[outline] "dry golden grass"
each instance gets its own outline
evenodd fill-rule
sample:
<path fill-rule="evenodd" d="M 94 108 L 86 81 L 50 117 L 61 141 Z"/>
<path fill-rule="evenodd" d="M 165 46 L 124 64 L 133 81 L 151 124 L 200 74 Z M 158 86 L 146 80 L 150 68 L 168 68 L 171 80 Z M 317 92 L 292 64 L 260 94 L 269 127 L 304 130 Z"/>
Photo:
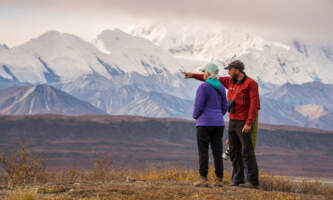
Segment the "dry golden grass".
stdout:
<path fill-rule="evenodd" d="M 38 199 L 37 195 L 37 191 L 32 189 L 28 190 L 16 190 L 9 192 L 9 193 L 6 198 L 8 199 L 6 200 L 34 200 Z"/>
<path fill-rule="evenodd" d="M 15 200 L 44 200 L 48 199 L 53 200 L 88 199 L 92 200 L 111 199 L 181 199 L 185 200 L 194 199 L 256 199 L 260 200 L 273 199 L 284 199 L 288 200 L 307 199 L 333 199 L 333 186 L 324 184 L 317 182 L 303 181 L 299 182 L 283 177 L 260 173 L 260 190 L 254 190 L 235 187 L 229 187 L 231 176 L 230 172 L 225 172 L 223 181 L 226 186 L 223 188 L 197 188 L 192 186 L 193 182 L 199 179 L 199 175 L 197 171 L 190 169 L 181 169 L 173 167 L 168 167 L 162 168 L 152 167 L 141 170 L 119 169 L 112 168 L 112 157 L 108 156 L 97 159 L 90 170 L 83 170 L 78 168 L 66 169 L 60 169 L 56 171 L 47 171 L 42 166 L 42 160 L 37 156 L 30 155 L 22 145 L 21 148 L 14 154 L 10 156 L 3 154 L 0 155 L 0 163 L 6 174 L 0 176 L 0 183 L 2 183 L 0 190 L 0 199 Z M 212 167 L 209 171 L 208 179 L 211 184 L 215 178 Z"/>

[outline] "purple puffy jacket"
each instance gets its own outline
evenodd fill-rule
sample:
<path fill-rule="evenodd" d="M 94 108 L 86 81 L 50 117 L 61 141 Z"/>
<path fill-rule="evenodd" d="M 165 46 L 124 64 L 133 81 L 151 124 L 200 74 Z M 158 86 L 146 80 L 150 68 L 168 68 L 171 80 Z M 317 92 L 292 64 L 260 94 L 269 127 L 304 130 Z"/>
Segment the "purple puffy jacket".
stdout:
<path fill-rule="evenodd" d="M 213 86 L 206 82 L 203 82 L 198 88 L 196 94 L 193 113 L 192 117 L 196 120 L 196 126 L 224 126 L 224 121 L 223 117 L 228 109 L 228 101 L 227 101 L 225 88 L 222 85 L 220 89 L 222 96 L 218 94 L 217 90 Z"/>

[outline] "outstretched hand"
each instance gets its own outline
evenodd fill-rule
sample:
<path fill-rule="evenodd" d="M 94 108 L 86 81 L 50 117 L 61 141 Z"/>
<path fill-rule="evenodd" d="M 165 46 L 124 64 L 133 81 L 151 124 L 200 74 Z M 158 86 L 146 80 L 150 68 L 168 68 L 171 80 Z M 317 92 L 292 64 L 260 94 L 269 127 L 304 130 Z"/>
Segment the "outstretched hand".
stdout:
<path fill-rule="evenodd" d="M 192 78 L 192 73 L 188 72 L 181 72 L 184 76 L 185 79 Z"/>

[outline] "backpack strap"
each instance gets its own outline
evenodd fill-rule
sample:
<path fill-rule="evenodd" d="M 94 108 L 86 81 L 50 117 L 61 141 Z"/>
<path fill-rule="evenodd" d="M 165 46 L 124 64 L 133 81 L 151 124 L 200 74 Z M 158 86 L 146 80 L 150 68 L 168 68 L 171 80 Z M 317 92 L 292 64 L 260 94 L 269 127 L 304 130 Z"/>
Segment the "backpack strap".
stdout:
<path fill-rule="evenodd" d="M 222 99 L 222 95 L 221 91 L 215 88 L 214 88 L 217 92 Z"/>

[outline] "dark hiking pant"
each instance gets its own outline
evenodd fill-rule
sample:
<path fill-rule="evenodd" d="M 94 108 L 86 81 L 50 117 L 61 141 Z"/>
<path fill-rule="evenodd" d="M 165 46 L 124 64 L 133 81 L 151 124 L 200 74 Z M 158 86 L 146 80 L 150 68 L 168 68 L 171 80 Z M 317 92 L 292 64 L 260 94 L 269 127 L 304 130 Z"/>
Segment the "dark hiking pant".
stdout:
<path fill-rule="evenodd" d="M 221 178 L 223 178 L 223 161 L 222 157 L 223 145 L 222 140 L 224 127 L 220 126 L 198 126 L 197 129 L 197 140 L 199 156 L 199 171 L 201 176 L 203 177 L 207 177 L 208 172 L 208 168 L 209 154 L 208 156 L 209 148 L 209 144 L 211 147 L 214 160 L 215 170 L 216 177 Z"/>
<path fill-rule="evenodd" d="M 259 185 L 258 172 L 258 168 L 254 151 L 254 146 L 253 148 L 251 133 L 252 135 L 252 130 L 248 133 L 243 133 L 242 130 L 245 124 L 245 120 L 230 120 L 229 123 L 228 136 L 229 140 L 230 156 L 235 174 L 235 183 L 244 183 L 244 172 L 243 159 L 246 164 L 248 168 L 248 181 L 254 185 Z"/>

